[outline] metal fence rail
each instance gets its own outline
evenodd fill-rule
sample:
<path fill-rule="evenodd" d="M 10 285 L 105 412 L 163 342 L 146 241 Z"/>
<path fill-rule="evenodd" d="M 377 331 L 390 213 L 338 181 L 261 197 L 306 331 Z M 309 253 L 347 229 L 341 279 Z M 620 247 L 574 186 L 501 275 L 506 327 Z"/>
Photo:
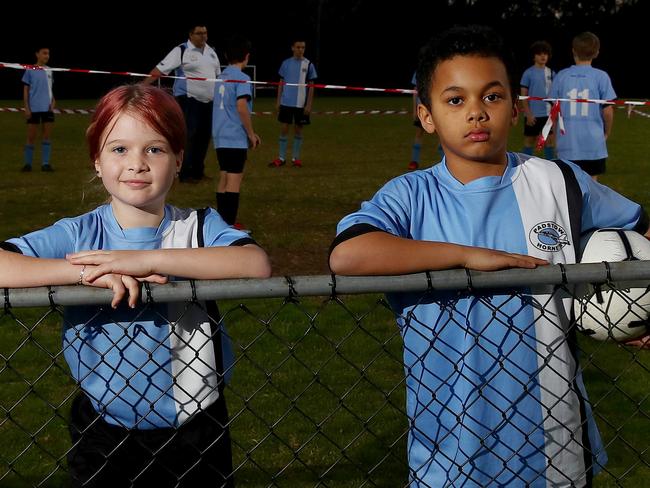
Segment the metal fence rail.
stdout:
<path fill-rule="evenodd" d="M 105 366 L 121 354 L 121 362 L 131 362 L 122 339 L 110 339 L 106 350 L 92 352 L 97 361 L 93 366 L 82 363 L 72 372 L 65 358 L 80 352 L 88 330 L 101 335 L 102 328 L 122 330 L 129 347 L 134 347 L 133 330 L 147 331 L 148 321 L 172 331 L 151 349 L 146 363 L 121 365 L 117 379 L 105 377 L 111 400 L 92 398 L 105 408 L 122 401 L 137 411 L 132 390 L 144 374 L 152 378 L 167 365 L 156 362 L 156 351 L 191 349 L 196 354 L 217 337 L 232 342 L 234 360 L 224 359 L 225 370 L 214 376 L 205 360 L 184 359 L 178 376 L 204 374 L 203 405 L 212 404 L 203 425 L 193 419 L 181 427 L 163 428 L 165 437 L 154 445 L 137 437 L 150 417 L 136 418 L 137 429 L 129 429 L 102 458 L 101 467 L 109 473 L 114 459 L 146 459 L 113 486 L 151 485 L 174 486 L 263 486 L 302 487 L 429 486 L 427 475 L 407 460 L 418 425 L 405 401 L 414 391 L 404 361 L 425 365 L 421 373 L 441 382 L 440 390 L 428 392 L 442 416 L 456 408 L 440 400 L 453 378 L 425 367 L 430 353 L 442 358 L 437 364 L 455 375 L 453 381 L 473 381 L 480 376 L 479 398 L 504 382 L 521 386 L 527 398 L 536 387 L 549 412 L 542 422 L 552 421 L 568 432 L 571 428 L 558 419 L 566 397 L 523 377 L 519 364 L 509 355 L 518 347 L 540 363 L 539 373 L 559 377 L 554 359 L 565 342 L 573 340 L 576 323 L 586 316 L 600 316 L 589 296 L 575 289 L 589 283 L 603 284 L 595 293 L 617 290 L 607 296 L 629 299 L 628 310 L 644 328 L 650 279 L 650 262 L 633 262 L 555 266 L 486 273 L 455 270 L 390 277 L 301 276 L 265 279 L 182 282 L 146 286 L 138 316 L 126 324 L 110 306 L 110 291 L 77 286 L 3 290 L 4 309 L 0 314 L 0 486 L 66 486 L 70 483 L 92 487 L 102 477 L 70 474 L 69 459 L 94 450 L 86 441 L 97 433 L 70 420 L 71 408 L 79 410 L 79 385 L 92 376 L 105 374 Z M 650 409 L 649 404 L 650 352 L 612 341 L 598 341 L 579 335 L 577 346 L 585 385 L 609 460 L 594 479 L 594 486 L 645 486 L 650 475 Z M 464 478 L 483 486 L 524 486 L 530 483 L 571 484 L 557 460 L 574 447 L 569 441 L 545 455 L 546 471 L 533 476 L 510 467 L 530 451 L 484 451 L 510 466 L 493 473 L 478 472 L 472 461 L 429 459 L 450 473 L 446 486 L 458 486 Z M 179 460 L 178 452 L 193 451 L 197 459 L 232 458 L 232 465 L 208 465 L 212 483 L 196 485 L 191 476 L 197 465 Z M 457 367 L 478 349 L 499 367 L 487 375 Z M 465 404 L 467 434 L 487 445 L 495 433 L 472 417 L 472 403 Z M 553 314 L 550 303 L 555 297 L 574 304 L 575 319 L 567 330 Z M 186 335 L 177 329 L 185 320 L 201 313 L 209 315 L 215 327 Z M 459 306 L 468 295 L 491 315 L 487 323 L 468 325 L 474 313 Z M 407 313 L 400 314 L 378 293 L 404 293 L 412 300 Z M 446 317 L 436 325 L 416 323 L 422 307 L 438 307 Z M 562 341 L 530 342 L 543 319 Z M 463 334 L 470 337 L 467 350 L 458 356 L 446 340 Z M 530 304 L 539 315 L 519 330 L 521 303 Z M 225 421 L 209 399 L 222 391 L 229 407 Z M 180 380 L 150 397 L 185 396 Z M 416 334 L 430 345 L 425 352 L 413 350 L 408 334 Z M 69 310 L 94 310 L 81 327 Z M 500 406 L 503 419 L 514 417 L 519 405 Z M 204 301 L 219 300 L 220 314 L 206 307 Z M 630 299 L 626 291 L 631 286 L 646 290 Z M 502 329 L 504 342 L 496 344 L 491 334 Z M 183 428 L 193 425 L 205 435 L 196 437 Z M 602 316 L 612 318 L 607 300 L 601 306 Z M 569 437 L 582 449 L 584 443 L 571 430 Z M 111 391 L 116 383 L 124 385 L 120 391 Z M 185 402 L 190 410 L 195 397 Z M 576 477 L 578 487 L 586 478 Z"/>

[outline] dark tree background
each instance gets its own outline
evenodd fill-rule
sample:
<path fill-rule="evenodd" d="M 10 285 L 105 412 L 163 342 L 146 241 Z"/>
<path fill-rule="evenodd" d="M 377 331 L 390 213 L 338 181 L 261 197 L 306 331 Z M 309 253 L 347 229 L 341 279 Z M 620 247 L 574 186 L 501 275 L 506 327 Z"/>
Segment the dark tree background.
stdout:
<path fill-rule="evenodd" d="M 620 97 L 650 98 L 650 90 L 644 78 L 638 75 L 645 61 L 646 32 L 650 11 L 650 2 L 643 0 L 440 0 L 395 2 L 381 8 L 376 0 L 321 0 L 245 2 L 195 2 L 202 15 L 189 15 L 183 5 L 166 9 L 154 2 L 145 3 L 99 2 L 93 5 L 56 2 L 18 6 L 14 15 L 4 17 L 0 35 L 0 62 L 32 63 L 34 48 L 40 43 L 48 44 L 52 51 L 50 66 L 88 68 L 112 71 L 148 72 L 172 47 L 187 39 L 187 28 L 196 20 L 208 25 L 210 43 L 222 58 L 225 39 L 234 33 L 244 34 L 253 41 L 252 64 L 257 65 L 259 80 L 275 80 L 280 61 L 291 55 L 289 45 L 293 35 L 304 36 L 308 43 L 306 56 L 316 62 L 321 80 L 330 83 L 379 87 L 408 87 L 420 46 L 435 33 L 454 24 L 477 23 L 492 25 L 508 40 L 522 71 L 533 62 L 527 48 L 536 39 L 546 39 L 553 45 L 554 53 L 550 66 L 557 70 L 572 64 L 570 45 L 572 37 L 583 30 L 594 31 L 601 39 L 601 53 L 594 65 L 609 72 Z M 58 98 L 96 98 L 109 88 L 125 81 L 123 76 L 56 74 L 56 94 Z M 20 98 L 22 92 L 20 83 L 21 71 L 0 68 L 0 98 Z"/>

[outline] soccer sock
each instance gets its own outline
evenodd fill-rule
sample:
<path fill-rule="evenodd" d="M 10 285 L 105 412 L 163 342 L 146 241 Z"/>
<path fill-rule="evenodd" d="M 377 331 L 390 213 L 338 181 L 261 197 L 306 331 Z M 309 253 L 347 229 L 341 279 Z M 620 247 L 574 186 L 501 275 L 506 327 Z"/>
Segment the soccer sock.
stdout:
<path fill-rule="evenodd" d="M 550 147 L 546 146 L 544 148 L 544 155 L 545 159 L 551 160 L 554 159 L 555 155 L 554 147 Z"/>
<path fill-rule="evenodd" d="M 32 167 L 34 149 L 34 145 L 32 144 L 25 144 L 24 149 L 24 165 Z"/>
<path fill-rule="evenodd" d="M 49 141 L 42 141 L 42 165 L 44 166 L 49 165 L 50 158 L 51 152 L 51 142 Z"/>
<path fill-rule="evenodd" d="M 227 214 L 226 209 L 226 204 L 224 196 L 226 194 L 223 192 L 216 192 L 215 195 L 216 195 L 217 209 L 218 212 L 224 220 L 225 222 L 225 215 Z"/>
<path fill-rule="evenodd" d="M 288 141 L 286 136 L 280 136 L 279 139 L 279 159 L 284 160 L 282 161 L 286 160 L 286 154 Z"/>
<path fill-rule="evenodd" d="M 235 224 L 238 211 L 239 203 L 239 198 L 240 194 L 237 192 L 225 192 L 224 196 L 227 202 L 227 206 L 228 214 L 227 218 L 224 218 L 227 224 L 231 225 Z"/>
<path fill-rule="evenodd" d="M 533 153 L 533 147 L 531 146 L 524 146 L 522 150 L 523 153 L 525 154 L 532 155 Z"/>
<path fill-rule="evenodd" d="M 303 137 L 301 136 L 294 136 L 292 154 L 293 152 L 293 159 L 295 160 L 299 160 L 300 158 L 300 154 L 303 141 Z"/>
<path fill-rule="evenodd" d="M 413 161 L 419 163 L 420 159 L 421 145 L 420 143 L 413 143 L 412 148 L 412 152 L 411 161 Z"/>

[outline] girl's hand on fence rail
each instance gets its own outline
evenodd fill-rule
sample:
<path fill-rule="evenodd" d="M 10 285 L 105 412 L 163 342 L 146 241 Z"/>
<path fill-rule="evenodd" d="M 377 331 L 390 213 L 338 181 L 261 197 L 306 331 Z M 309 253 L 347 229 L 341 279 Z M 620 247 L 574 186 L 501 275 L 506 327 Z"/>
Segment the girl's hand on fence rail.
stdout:
<path fill-rule="evenodd" d="M 93 266 L 86 273 L 84 277 L 84 281 L 92 285 L 94 281 L 107 274 L 113 274 L 126 275 L 137 279 L 140 281 L 145 281 L 157 283 L 167 283 L 167 278 L 155 272 L 154 253 L 145 251 L 116 251 L 97 250 L 93 251 L 83 251 L 66 256 L 66 259 L 72 264 Z"/>
<path fill-rule="evenodd" d="M 82 284 L 90 286 L 109 289 L 113 291 L 113 299 L 111 303 L 112 308 L 117 308 L 118 304 L 128 295 L 128 306 L 134 309 L 137 304 L 140 294 L 140 281 L 153 281 L 151 280 L 138 279 L 131 276 L 113 273 L 107 273 L 98 277 L 91 282 L 89 282 L 83 277 Z"/>

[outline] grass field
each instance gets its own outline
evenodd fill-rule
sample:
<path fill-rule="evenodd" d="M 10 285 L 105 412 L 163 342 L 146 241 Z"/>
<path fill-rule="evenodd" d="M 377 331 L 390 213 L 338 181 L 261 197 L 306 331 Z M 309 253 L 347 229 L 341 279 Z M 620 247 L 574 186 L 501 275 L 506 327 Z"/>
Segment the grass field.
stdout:
<path fill-rule="evenodd" d="M 407 480 L 403 374 L 401 363 L 401 341 L 390 312 L 376 296 L 346 297 L 343 305 L 323 298 L 285 304 L 280 300 L 249 300 L 242 306 L 232 302 L 222 304 L 240 355 L 228 397 L 233 423 L 234 455 L 239 487 L 403 486 Z M 302 170 L 289 167 L 270 169 L 266 164 L 276 156 L 278 125 L 272 116 L 260 116 L 253 120 L 264 145 L 250 155 L 243 184 L 239 219 L 253 231 L 253 237 L 270 253 L 275 275 L 327 274 L 327 249 L 335 233 L 336 223 L 389 179 L 405 171 L 414 130 L 407 115 L 313 116 L 313 126 L 306 128 Z M 43 483 L 43 486 L 65 486 L 64 454 L 69 445 L 65 419 L 73 386 L 60 352 L 60 316 L 55 312 L 40 320 L 47 310 L 15 309 L 9 314 L 0 315 L 0 409 L 0 487 Z M 82 115 L 59 115 L 52 140 L 54 173 L 20 173 L 25 132 L 23 115 L 0 112 L 0 240 L 48 225 L 61 217 L 82 214 L 107 198 L 88 159 L 82 136 L 89 118 Z M 649 352 L 636 353 L 585 339 L 580 342 L 584 353 L 585 379 L 611 459 L 606 472 L 595 479 L 595 486 L 646 486 L 650 475 L 648 386 L 650 366 Z M 650 196 L 644 176 L 650 147 L 650 119 L 635 117 L 628 119 L 618 110 L 609 147 L 608 173 L 601 181 L 648 207 Z M 409 97 L 319 98 L 314 110 L 381 109 L 409 109 Z M 194 185 L 178 184 L 169 200 L 179 206 L 214 206 L 214 180 Z M 423 148 L 424 160 L 437 161 L 436 141 L 429 137 Z M 93 101 L 60 101 L 61 108 L 90 107 Z M 521 148 L 520 126 L 512 131 L 511 149 Z M 271 99 L 257 99 L 255 110 L 271 110 Z M 208 175 L 218 174 L 212 150 L 207 161 Z M 18 106 L 15 102 L 0 102 L 0 106 Z"/>

